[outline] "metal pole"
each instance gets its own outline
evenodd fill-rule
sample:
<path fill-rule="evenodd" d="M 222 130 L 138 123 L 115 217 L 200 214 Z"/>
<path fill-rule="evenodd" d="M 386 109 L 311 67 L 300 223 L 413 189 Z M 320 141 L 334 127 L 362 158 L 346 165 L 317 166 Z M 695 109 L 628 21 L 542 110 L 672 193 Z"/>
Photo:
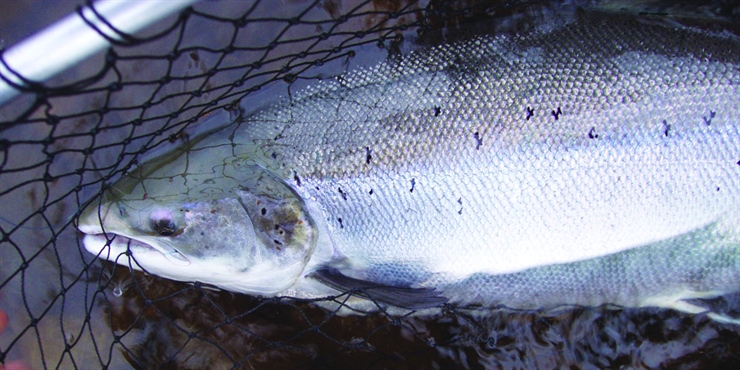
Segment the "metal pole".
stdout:
<path fill-rule="evenodd" d="M 35 82 L 42 82 L 76 64 L 87 57 L 108 47 L 110 43 L 94 29 L 88 25 L 79 13 L 75 12 L 0 54 L 0 107 L 20 93 L 12 84 L 24 86 L 24 82 L 18 75 Z M 82 13 L 87 20 L 108 37 L 114 40 L 121 40 L 121 36 L 113 30 L 99 18 L 102 17 L 118 30 L 128 34 L 132 34 L 152 23 L 181 10 L 198 0 L 101 0 L 92 5 L 100 17 L 88 6 L 82 7 Z"/>

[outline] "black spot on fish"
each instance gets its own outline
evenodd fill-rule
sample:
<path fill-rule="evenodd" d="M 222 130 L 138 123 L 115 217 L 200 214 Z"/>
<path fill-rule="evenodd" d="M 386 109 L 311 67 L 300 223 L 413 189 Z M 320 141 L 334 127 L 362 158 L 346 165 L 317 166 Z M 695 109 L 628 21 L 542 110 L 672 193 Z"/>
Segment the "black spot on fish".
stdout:
<path fill-rule="evenodd" d="M 434 107 L 434 116 L 437 117 L 441 114 L 441 108 L 439 107 Z"/>
<path fill-rule="evenodd" d="M 588 135 L 589 139 L 594 139 L 599 138 L 598 132 L 597 134 L 594 126 L 589 130 Z"/>
<path fill-rule="evenodd" d="M 263 216 L 266 215 L 266 208 L 262 208 L 261 211 L 261 213 Z"/>
<path fill-rule="evenodd" d="M 559 117 L 562 113 L 560 106 L 559 108 L 558 106 L 557 110 L 552 110 L 551 113 L 554 116 L 555 120 L 558 120 Z"/>
<path fill-rule="evenodd" d="M 529 107 L 526 108 L 527 112 L 526 120 L 529 120 L 532 116 L 533 118 L 534 113 L 534 109 Z"/>
<path fill-rule="evenodd" d="M 668 138 L 671 127 L 671 126 L 672 125 L 668 124 L 666 120 L 663 120 L 664 134 L 666 138 L 667 136 Z"/>
<path fill-rule="evenodd" d="M 476 131 L 473 136 L 476 141 L 476 150 L 480 150 L 479 149 L 482 144 L 482 138 L 480 134 Z"/>
<path fill-rule="evenodd" d="M 413 193 L 415 186 L 415 178 L 412 178 L 411 181 L 411 185 L 410 192 Z"/>
<path fill-rule="evenodd" d="M 274 239 L 273 242 L 278 245 L 283 245 L 283 243 L 276 239 Z"/>
<path fill-rule="evenodd" d="M 338 188 L 338 190 L 342 198 L 346 201 L 347 199 L 347 194 L 340 188 Z"/>
<path fill-rule="evenodd" d="M 336 220 L 340 223 L 339 224 L 341 229 L 343 229 L 343 221 L 341 217 Z"/>
<path fill-rule="evenodd" d="M 715 117 L 716 113 L 716 112 L 710 110 L 710 114 L 708 119 L 706 116 L 703 116 L 703 120 L 704 122 L 707 126 L 711 125 L 712 119 Z"/>
<path fill-rule="evenodd" d="M 277 155 L 274 151 L 273 153 L 272 151 L 271 156 L 273 159 L 277 159 Z"/>
<path fill-rule="evenodd" d="M 373 189 L 370 189 L 369 194 L 369 195 L 373 195 L 373 191 L 374 193 Z"/>
<path fill-rule="evenodd" d="M 368 147 L 366 147 L 366 164 L 370 164 L 371 160 L 372 160 L 371 149 Z"/>
<path fill-rule="evenodd" d="M 301 185 L 301 181 L 295 170 L 294 172 L 294 180 L 299 188 Z"/>
<path fill-rule="evenodd" d="M 462 208 L 463 203 L 461 198 L 460 198 L 456 201 L 459 203 L 461 207 L 459 211 L 458 210 L 458 214 L 462 215 L 463 206 Z"/>
<path fill-rule="evenodd" d="M 718 187 L 717 186 L 716 191 L 720 191 L 720 187 Z"/>

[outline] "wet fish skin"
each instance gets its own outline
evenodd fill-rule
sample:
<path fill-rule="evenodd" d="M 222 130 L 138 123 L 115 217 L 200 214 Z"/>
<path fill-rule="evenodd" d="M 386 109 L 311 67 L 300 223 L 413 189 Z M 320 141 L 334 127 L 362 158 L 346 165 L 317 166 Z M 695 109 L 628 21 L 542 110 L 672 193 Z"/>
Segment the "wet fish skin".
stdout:
<path fill-rule="evenodd" d="M 478 38 L 426 50 L 307 89 L 295 98 L 245 117 L 243 121 L 200 138 L 176 152 L 148 162 L 115 185 L 98 208 L 90 208 L 81 216 L 80 229 L 89 234 L 100 233 L 99 217 L 106 231 L 151 245 L 135 247 L 134 258 L 149 272 L 179 280 L 207 282 L 231 290 L 261 295 L 320 296 L 338 293 L 310 275 L 328 266 L 352 278 L 390 287 L 432 288 L 455 304 L 545 309 L 565 304 L 673 307 L 693 314 L 703 310 L 682 300 L 718 295 L 737 290 L 740 265 L 735 257 L 740 250 L 740 86 L 740 44 L 736 37 L 647 23 L 631 18 L 585 13 L 573 21 L 547 25 L 525 34 Z M 177 223 L 178 235 L 156 235 L 162 216 Z M 85 247 L 96 255 L 103 247 L 99 235 L 85 238 Z M 206 225 L 198 221 L 221 213 L 229 216 Z M 126 248 L 112 242 L 110 259 Z M 373 304 L 358 299 L 357 307 L 372 308 Z M 672 266 L 678 255 L 682 263 Z M 612 283 L 584 284 L 580 281 Z"/>

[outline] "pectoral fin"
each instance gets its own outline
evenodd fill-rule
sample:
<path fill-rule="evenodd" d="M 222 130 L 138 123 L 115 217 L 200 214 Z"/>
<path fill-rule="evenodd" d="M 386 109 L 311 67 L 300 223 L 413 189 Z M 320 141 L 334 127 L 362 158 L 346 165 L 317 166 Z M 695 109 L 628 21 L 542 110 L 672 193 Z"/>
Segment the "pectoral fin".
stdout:
<path fill-rule="evenodd" d="M 318 270 L 310 274 L 309 276 L 328 286 L 342 292 L 353 291 L 354 295 L 395 306 L 413 310 L 437 307 L 447 302 L 447 298 L 440 296 L 436 290 L 432 288 L 420 288 L 400 287 L 383 285 L 346 276 L 336 269 L 327 267 Z"/>

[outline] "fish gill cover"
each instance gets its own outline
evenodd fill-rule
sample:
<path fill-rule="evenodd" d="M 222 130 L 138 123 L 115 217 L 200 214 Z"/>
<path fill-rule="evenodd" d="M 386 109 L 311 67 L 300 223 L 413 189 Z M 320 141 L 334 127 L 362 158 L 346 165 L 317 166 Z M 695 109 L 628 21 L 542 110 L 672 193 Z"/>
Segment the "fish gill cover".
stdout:
<path fill-rule="evenodd" d="M 86 206 L 96 203 L 110 186 L 150 158 L 192 145 L 190 139 L 220 123 L 235 121 L 279 99 L 291 102 L 302 89 L 384 60 L 392 62 L 414 50 L 470 38 L 470 34 L 513 34 L 583 17 L 596 6 L 617 34 L 639 23 L 680 28 L 702 26 L 734 38 L 724 29 L 738 23 L 739 7 L 727 1 L 696 5 L 685 3 L 578 2 L 568 6 L 538 2 L 428 1 L 303 1 L 281 2 L 203 2 L 128 38 L 50 81 L 29 85 L 20 96 L 0 109 L 0 306 L 11 317 L 8 329 L 0 335 L 0 362 L 20 360 L 35 368 L 237 368 L 241 367 L 394 368 L 462 367 L 543 368 L 570 367 L 701 368 L 737 366 L 740 350 L 740 325 L 718 323 L 704 314 L 694 315 L 660 308 L 568 307 L 557 311 L 515 310 L 500 306 L 482 313 L 448 304 L 426 316 L 381 311 L 363 315 L 341 315 L 311 301 L 344 303 L 350 295 L 363 294 L 360 288 L 313 300 L 282 297 L 262 298 L 215 289 L 207 284 L 177 282 L 138 271 L 127 255 L 88 254 L 75 220 Z M 700 302 L 729 315 L 740 306 L 735 294 Z M 357 154 L 366 165 L 386 160 L 378 150 L 365 146 Z M 553 105 L 552 112 L 522 110 L 523 121 L 536 114 L 552 115 L 552 122 L 571 113 Z M 473 150 L 490 145 L 489 136 L 476 131 L 469 135 Z M 423 179 L 414 177 L 402 185 L 410 193 L 422 191 Z M 457 215 L 473 208 L 462 197 L 450 200 Z M 658 124 L 662 136 L 680 135 L 681 125 Z M 593 127 L 582 134 L 591 141 L 602 138 L 610 132 Z M 297 172 L 290 177 L 299 187 L 307 182 Z M 348 188 L 337 190 L 337 201 L 346 201 Z M 710 127 L 715 111 L 705 113 L 703 124 Z M 441 108 L 434 108 L 429 115 L 445 115 Z M 333 220 L 340 229 L 350 221 Z M 723 59 L 721 53 L 707 57 Z"/>

